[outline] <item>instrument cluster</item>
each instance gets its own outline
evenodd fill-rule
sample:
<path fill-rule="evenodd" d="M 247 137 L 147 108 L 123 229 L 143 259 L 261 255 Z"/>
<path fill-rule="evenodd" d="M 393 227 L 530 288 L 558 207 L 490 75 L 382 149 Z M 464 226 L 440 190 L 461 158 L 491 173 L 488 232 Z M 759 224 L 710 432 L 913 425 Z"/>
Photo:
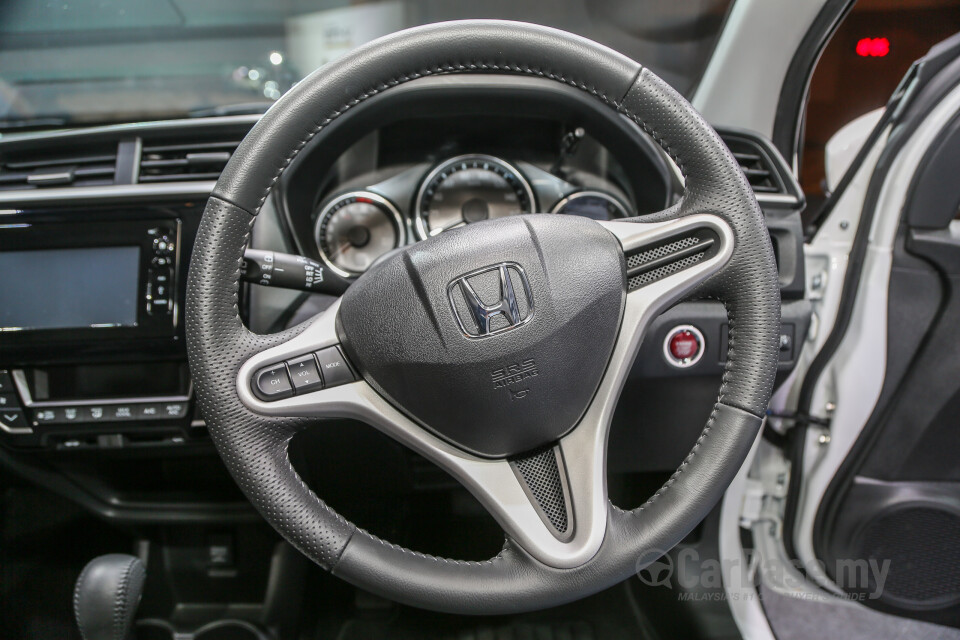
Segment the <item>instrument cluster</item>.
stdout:
<path fill-rule="evenodd" d="M 360 189 L 340 190 L 321 201 L 316 213 L 314 238 L 321 258 L 329 268 L 345 278 L 359 276 L 383 255 L 406 244 L 426 239 L 449 230 L 485 220 L 539 212 L 584 216 L 601 221 L 634 216 L 625 196 L 611 184 L 608 189 L 584 188 L 529 163 L 511 162 L 491 155 L 468 154 L 451 157 L 433 165 L 419 165 Z"/>

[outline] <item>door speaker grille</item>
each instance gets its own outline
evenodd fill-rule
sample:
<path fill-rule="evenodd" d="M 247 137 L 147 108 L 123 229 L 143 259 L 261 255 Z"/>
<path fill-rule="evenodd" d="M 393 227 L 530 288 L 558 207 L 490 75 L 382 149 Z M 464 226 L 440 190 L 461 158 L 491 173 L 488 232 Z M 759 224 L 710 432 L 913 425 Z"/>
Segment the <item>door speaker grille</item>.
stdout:
<path fill-rule="evenodd" d="M 882 599 L 905 608 L 943 608 L 960 602 L 960 516 L 948 510 L 920 506 L 899 509 L 871 519 L 864 530 L 862 540 L 864 558 L 880 563 L 889 560 L 889 573 L 883 585 Z"/>

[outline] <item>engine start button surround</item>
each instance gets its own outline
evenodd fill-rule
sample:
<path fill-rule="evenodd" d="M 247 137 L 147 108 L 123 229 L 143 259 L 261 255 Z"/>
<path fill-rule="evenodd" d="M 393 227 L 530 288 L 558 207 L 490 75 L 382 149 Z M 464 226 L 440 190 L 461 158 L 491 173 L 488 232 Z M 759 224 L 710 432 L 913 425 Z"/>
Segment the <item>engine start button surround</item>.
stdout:
<path fill-rule="evenodd" d="M 663 354 L 668 364 L 678 368 L 688 368 L 698 363 L 702 358 L 706 348 L 705 339 L 701 331 L 693 325 L 677 325 L 667 332 L 663 345 Z"/>

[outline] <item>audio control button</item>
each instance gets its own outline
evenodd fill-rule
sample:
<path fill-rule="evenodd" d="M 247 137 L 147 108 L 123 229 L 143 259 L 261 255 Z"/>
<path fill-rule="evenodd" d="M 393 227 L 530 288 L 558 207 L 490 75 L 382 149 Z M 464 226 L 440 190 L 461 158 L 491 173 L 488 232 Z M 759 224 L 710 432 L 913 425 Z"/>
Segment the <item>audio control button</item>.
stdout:
<path fill-rule="evenodd" d="M 338 348 L 334 346 L 316 352 L 316 356 L 319 363 L 324 382 L 326 388 L 332 387 L 356 381 L 348 364 Z"/>
<path fill-rule="evenodd" d="M 323 388 L 323 382 L 315 359 L 312 354 L 308 354 L 286 362 L 292 382 L 297 394 L 305 393 L 321 389 Z"/>
<path fill-rule="evenodd" d="M 287 373 L 286 365 L 281 363 L 260 370 L 254 375 L 253 392 L 262 400 L 273 401 L 289 397 L 294 395 L 294 390 Z"/>

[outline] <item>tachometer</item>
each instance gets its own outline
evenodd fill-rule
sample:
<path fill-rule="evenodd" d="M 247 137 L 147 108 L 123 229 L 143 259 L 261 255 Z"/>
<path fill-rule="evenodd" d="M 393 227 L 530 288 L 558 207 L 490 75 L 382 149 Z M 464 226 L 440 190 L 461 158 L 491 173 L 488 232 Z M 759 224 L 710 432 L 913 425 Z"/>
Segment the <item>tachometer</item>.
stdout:
<path fill-rule="evenodd" d="M 426 176 L 418 193 L 415 204 L 415 228 L 421 240 L 455 227 L 484 220 L 532 212 L 535 205 L 534 195 L 530 185 L 515 167 L 498 158 L 485 155 L 466 155 L 449 159 L 436 167 Z"/>
<path fill-rule="evenodd" d="M 599 191 L 585 191 L 574 192 L 561 200 L 552 208 L 552 213 L 576 215 L 604 221 L 629 217 L 626 207 L 616 198 L 606 193 Z"/>
<path fill-rule="evenodd" d="M 371 192 L 359 191 L 339 195 L 323 207 L 317 219 L 315 233 L 321 257 L 328 267 L 340 275 L 346 277 L 357 276 L 366 270 L 376 259 L 400 245 L 404 239 L 404 226 L 399 212 L 389 200 Z"/>

